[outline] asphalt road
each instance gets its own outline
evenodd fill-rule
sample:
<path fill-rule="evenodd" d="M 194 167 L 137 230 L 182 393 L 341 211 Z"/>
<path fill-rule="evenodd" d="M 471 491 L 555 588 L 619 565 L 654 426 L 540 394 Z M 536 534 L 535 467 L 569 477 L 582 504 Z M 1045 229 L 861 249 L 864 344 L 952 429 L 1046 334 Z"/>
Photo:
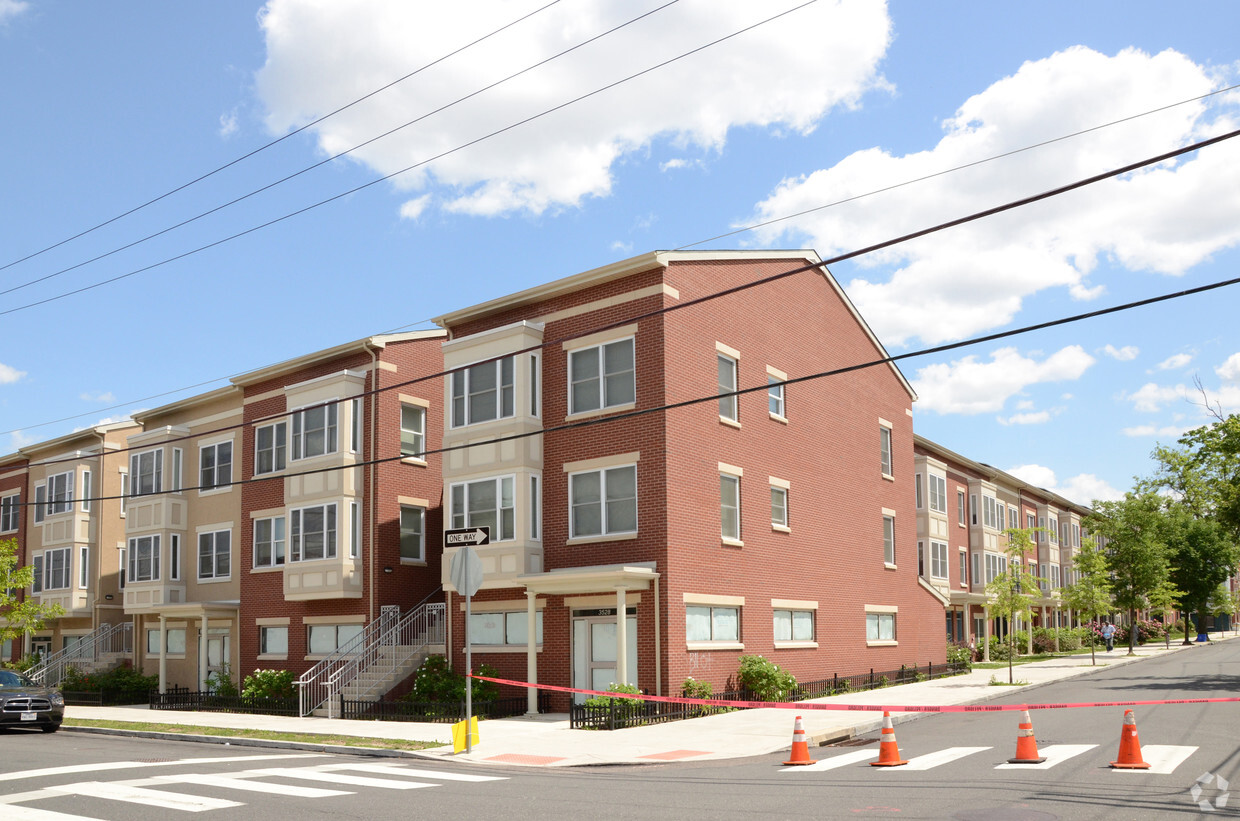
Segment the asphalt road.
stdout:
<path fill-rule="evenodd" d="M 819 764 L 809 767 L 782 767 L 785 754 L 730 761 L 564 769 L 462 766 L 414 759 L 282 753 L 258 749 L 66 733 L 10 732 L 0 737 L 0 819 L 7 821 L 67 821 L 71 817 L 126 821 L 175 818 L 187 811 L 231 819 L 336 818 L 668 819 L 893 818 L 1010 821 L 1240 816 L 1240 703 L 1146 706 L 1134 708 L 1143 756 L 1154 765 L 1149 772 L 1117 772 L 1107 765 L 1117 755 L 1124 709 L 1115 707 L 1041 710 L 1032 715 L 1037 744 L 1050 766 L 1001 768 L 1015 752 L 1019 712 L 930 715 L 895 727 L 906 768 L 869 767 L 878 750 L 877 734 L 847 746 L 811 750 Z M 998 703 L 1052 703 L 1240 696 L 1240 641 L 1165 656 L 1024 692 L 1015 688 Z M 1219 777 L 1237 785 L 1235 805 L 1222 807 Z"/>

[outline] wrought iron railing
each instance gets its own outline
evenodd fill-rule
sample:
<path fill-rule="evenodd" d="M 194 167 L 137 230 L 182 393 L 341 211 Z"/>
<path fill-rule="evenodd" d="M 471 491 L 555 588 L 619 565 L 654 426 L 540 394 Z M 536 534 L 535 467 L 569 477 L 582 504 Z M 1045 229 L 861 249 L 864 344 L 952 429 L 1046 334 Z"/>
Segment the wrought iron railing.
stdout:
<path fill-rule="evenodd" d="M 50 655 L 26 673 L 29 677 L 46 686 L 59 686 L 70 666 L 80 668 L 97 661 L 101 656 L 111 653 L 132 654 L 132 622 L 102 625 L 73 645 Z"/>
<path fill-rule="evenodd" d="M 419 607 L 407 614 L 374 640 L 346 659 L 329 676 L 327 682 L 329 713 L 346 686 L 353 685 L 350 694 L 355 700 L 367 700 L 383 692 L 394 683 L 392 679 L 398 670 L 423 653 L 428 645 L 437 645 L 445 643 L 445 622 L 446 606 L 442 603 L 429 603 Z"/>
<path fill-rule="evenodd" d="M 464 720 L 466 711 L 464 702 L 363 701 L 340 697 L 342 718 L 351 719 L 440 723 L 453 723 Z M 490 719 L 524 715 L 528 708 L 528 699 L 522 695 L 518 697 L 485 701 L 474 701 L 471 706 L 473 716 Z M 550 710 L 548 694 L 539 693 L 539 712 L 546 712 Z"/>

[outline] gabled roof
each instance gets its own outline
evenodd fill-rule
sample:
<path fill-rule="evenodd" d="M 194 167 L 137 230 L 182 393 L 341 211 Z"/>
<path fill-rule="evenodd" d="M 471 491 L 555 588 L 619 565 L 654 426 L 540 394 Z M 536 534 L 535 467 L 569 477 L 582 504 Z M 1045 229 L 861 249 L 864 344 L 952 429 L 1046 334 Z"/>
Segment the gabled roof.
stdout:
<path fill-rule="evenodd" d="M 421 339 L 442 338 L 446 335 L 444 330 L 426 330 L 395 334 L 382 334 L 348 342 L 258 369 L 232 378 L 231 381 L 235 386 L 244 387 L 255 384 L 323 362 L 351 354 L 384 348 L 388 345 L 404 341 Z"/>

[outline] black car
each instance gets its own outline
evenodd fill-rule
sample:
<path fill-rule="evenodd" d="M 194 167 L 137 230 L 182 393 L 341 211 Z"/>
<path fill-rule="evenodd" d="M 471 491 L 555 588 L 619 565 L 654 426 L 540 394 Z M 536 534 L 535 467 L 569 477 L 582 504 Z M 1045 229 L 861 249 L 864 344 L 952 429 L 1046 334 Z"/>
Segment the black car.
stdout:
<path fill-rule="evenodd" d="M 64 697 L 58 689 L 40 685 L 20 673 L 9 670 L 0 670 L 0 728 L 23 726 L 31 727 L 38 726 L 43 732 L 50 733 L 57 731 L 62 723 L 64 711 Z"/>

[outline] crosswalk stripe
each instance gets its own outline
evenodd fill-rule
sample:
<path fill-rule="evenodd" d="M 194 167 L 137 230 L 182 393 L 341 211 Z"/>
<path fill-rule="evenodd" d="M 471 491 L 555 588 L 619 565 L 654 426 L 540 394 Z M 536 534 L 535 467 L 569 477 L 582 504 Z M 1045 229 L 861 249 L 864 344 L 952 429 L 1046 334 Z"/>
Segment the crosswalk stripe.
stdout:
<path fill-rule="evenodd" d="M 234 775 L 190 774 L 156 776 L 148 781 L 155 783 L 184 783 L 303 798 L 319 798 L 354 794 L 346 791 L 321 788 L 281 784 L 252 780 L 243 773 Z"/>
<path fill-rule="evenodd" d="M 398 781 L 393 779 L 373 778 L 362 776 L 352 776 L 340 773 L 320 771 L 316 769 L 271 768 L 245 771 L 251 773 L 354 786 L 367 786 L 392 789 L 413 789 L 440 786 L 436 784 L 403 781 Z"/>
<path fill-rule="evenodd" d="M 1045 757 L 1046 761 L 1039 764 L 1020 764 L 1004 763 L 997 765 L 994 769 L 1013 769 L 1046 770 L 1098 746 L 1094 744 L 1084 745 L 1052 745 L 1039 748 L 1040 757 Z"/>
<path fill-rule="evenodd" d="M 168 767 L 186 765 L 194 766 L 211 763 L 226 763 L 280 760 L 322 758 L 327 755 L 318 753 L 298 753 L 287 754 L 269 754 L 217 757 L 194 758 L 153 762 L 126 761 L 114 762 L 101 762 L 0 773 L 0 782 L 79 773 L 94 773 L 111 770 L 130 769 L 148 769 L 152 767 Z"/>
<path fill-rule="evenodd" d="M 125 782 L 81 782 L 73 784 L 49 787 L 47 791 L 71 795 L 80 795 L 146 805 L 176 810 L 194 812 L 243 806 L 243 803 L 222 799 L 203 797 L 133 786 Z"/>
<path fill-rule="evenodd" d="M 1195 746 L 1156 745 L 1141 745 L 1141 751 L 1143 760 L 1151 765 L 1148 769 L 1141 770 L 1131 769 L 1114 769 L 1113 772 L 1125 772 L 1155 774 L 1170 774 L 1199 748 Z"/>
<path fill-rule="evenodd" d="M 918 771 L 927 770 L 940 766 L 976 753 L 991 749 L 993 747 L 952 747 L 909 759 L 908 765 L 877 768 L 886 771 Z"/>
<path fill-rule="evenodd" d="M 784 773 L 809 773 L 827 771 L 850 765 L 867 761 L 878 756 L 878 750 L 874 749 L 857 750 L 820 760 L 811 765 L 783 767 L 780 771 Z"/>
<path fill-rule="evenodd" d="M 4 814 L 6 821 L 100 821 L 94 818 L 16 805 L 9 805 L 5 807 Z"/>
<path fill-rule="evenodd" d="M 331 771 L 346 770 L 415 778 L 425 778 L 439 780 L 477 783 L 490 781 L 507 780 L 508 777 L 490 776 L 423 769 L 398 765 L 354 763 L 344 763 L 319 766 L 314 769 L 321 771 Z"/>

